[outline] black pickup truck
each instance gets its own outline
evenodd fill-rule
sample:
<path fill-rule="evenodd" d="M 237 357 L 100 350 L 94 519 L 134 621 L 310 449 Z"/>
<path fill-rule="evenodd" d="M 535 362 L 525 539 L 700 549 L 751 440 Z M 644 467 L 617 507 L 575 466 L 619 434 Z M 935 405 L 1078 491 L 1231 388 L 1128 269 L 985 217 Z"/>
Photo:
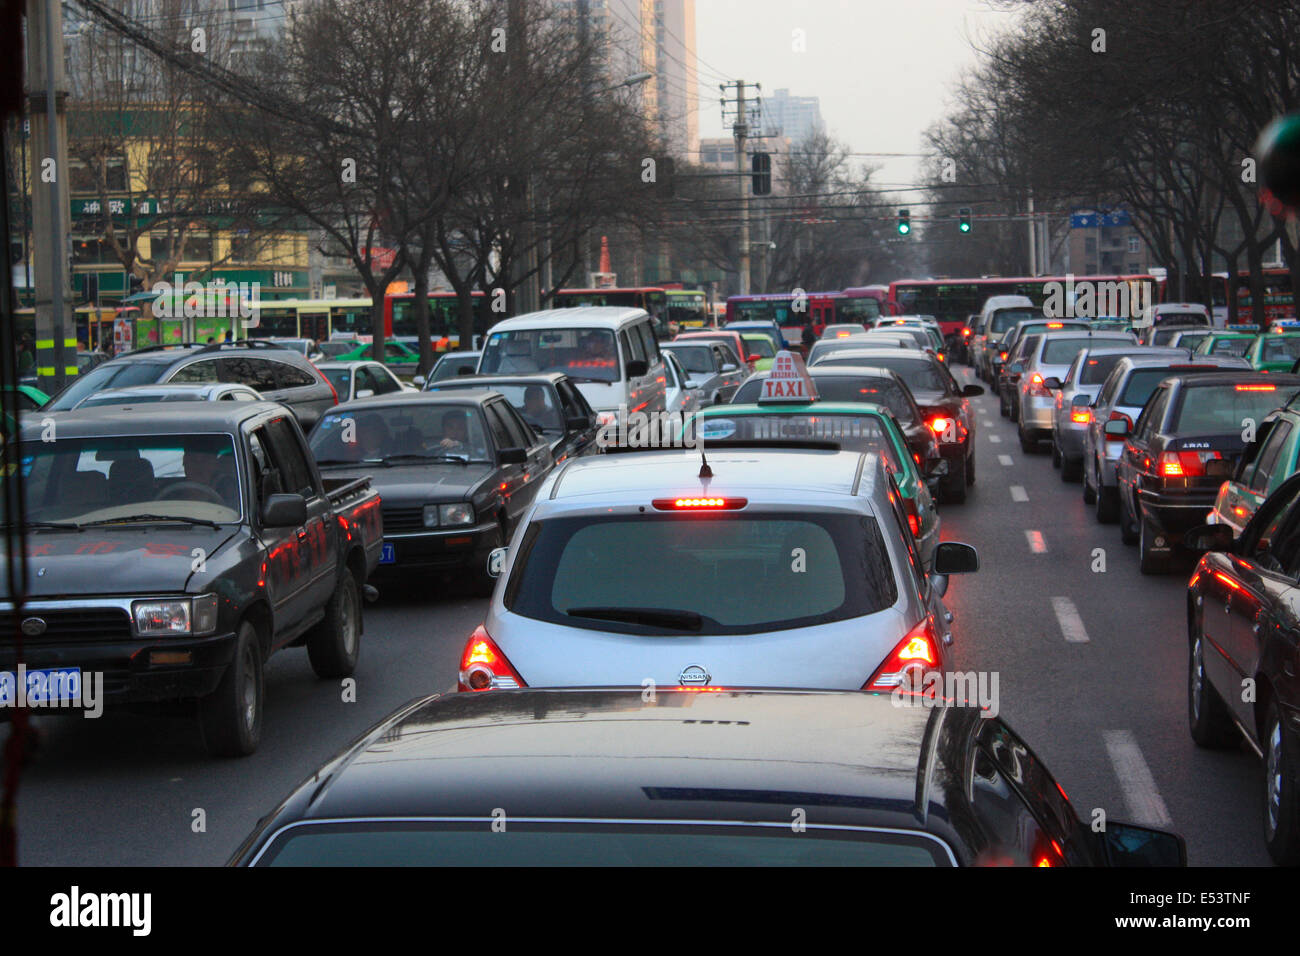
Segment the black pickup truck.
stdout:
<path fill-rule="evenodd" d="M 361 588 L 379 561 L 383 538 L 380 500 L 367 479 L 323 482 L 293 414 L 280 404 L 259 402 L 105 407 L 60 413 L 45 427 L 24 424 L 19 452 L 26 497 L 28 595 L 19 615 L 9 594 L 0 595 L 0 680 L 14 684 L 19 626 L 28 685 L 72 687 L 94 678 L 107 706 L 195 700 L 205 743 L 214 755 L 241 756 L 257 749 L 263 723 L 263 662 L 282 647 L 305 646 L 315 673 L 322 678 L 345 678 L 356 668 L 362 631 Z"/>

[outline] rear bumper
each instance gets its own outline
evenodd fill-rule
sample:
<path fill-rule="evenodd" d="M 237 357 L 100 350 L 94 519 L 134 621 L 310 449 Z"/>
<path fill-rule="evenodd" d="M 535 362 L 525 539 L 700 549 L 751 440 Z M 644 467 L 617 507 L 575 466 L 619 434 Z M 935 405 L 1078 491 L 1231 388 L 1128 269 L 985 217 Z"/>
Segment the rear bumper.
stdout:
<path fill-rule="evenodd" d="M 1050 437 L 1055 411 L 1055 403 L 1053 398 L 1028 398 L 1022 396 L 1020 400 L 1020 413 L 1021 421 L 1026 432 L 1036 431 L 1040 433 L 1040 437 Z"/>
<path fill-rule="evenodd" d="M 1205 523 L 1207 512 L 1214 510 L 1216 495 L 1214 491 L 1197 490 L 1189 491 L 1169 491 L 1143 488 L 1138 490 L 1138 498 L 1143 515 L 1157 528 L 1169 534 L 1177 535 Z"/>

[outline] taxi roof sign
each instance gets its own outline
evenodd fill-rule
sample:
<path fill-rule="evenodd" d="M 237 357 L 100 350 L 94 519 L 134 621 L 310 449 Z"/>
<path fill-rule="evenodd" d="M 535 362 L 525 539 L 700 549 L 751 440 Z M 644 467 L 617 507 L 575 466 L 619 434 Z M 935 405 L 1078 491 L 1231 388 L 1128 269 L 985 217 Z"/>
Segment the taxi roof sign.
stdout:
<path fill-rule="evenodd" d="M 799 355 L 783 349 L 776 355 L 768 377 L 763 383 L 759 403 L 770 402 L 812 402 L 818 399 L 817 389 L 806 368 L 803 358 Z"/>

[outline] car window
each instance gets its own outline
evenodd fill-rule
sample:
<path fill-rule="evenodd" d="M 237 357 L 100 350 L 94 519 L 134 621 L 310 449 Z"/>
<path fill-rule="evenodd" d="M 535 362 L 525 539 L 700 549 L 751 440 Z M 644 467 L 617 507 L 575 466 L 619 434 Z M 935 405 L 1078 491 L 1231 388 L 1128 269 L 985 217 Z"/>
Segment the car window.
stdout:
<path fill-rule="evenodd" d="M 218 380 L 225 382 L 233 382 L 246 385 L 261 393 L 276 390 L 279 386 L 276 375 L 277 364 L 266 360 L 239 356 L 237 357 L 225 357 L 217 360 Z"/>
<path fill-rule="evenodd" d="M 371 368 L 376 394 L 387 394 L 401 390 L 401 384 L 389 370 L 382 368 Z"/>
<path fill-rule="evenodd" d="M 513 447 L 530 448 L 536 444 L 538 440 L 534 431 L 528 424 L 508 402 L 491 402 L 488 406 L 495 410 L 505 423 L 513 442 Z"/>
<path fill-rule="evenodd" d="M 1248 484 L 1249 488 L 1259 493 L 1265 493 L 1279 460 L 1280 455 L 1292 430 L 1291 422 L 1280 418 L 1270 431 L 1264 446 L 1259 453 L 1254 473 Z"/>
<path fill-rule="evenodd" d="M 306 450 L 302 446 L 293 427 L 286 418 L 278 418 L 269 423 L 264 429 L 270 440 L 268 450 L 281 474 L 285 491 L 312 498 L 316 491 Z"/>
<path fill-rule="evenodd" d="M 738 368 L 742 363 L 735 351 L 729 344 L 721 343 L 716 346 L 720 361 L 720 367 L 723 365 L 732 365 Z"/>
<path fill-rule="evenodd" d="M 278 388 L 295 388 L 312 386 L 317 384 L 316 378 L 307 370 L 282 362 L 268 362 L 272 367 L 272 371 Z"/>
<path fill-rule="evenodd" d="M 1139 417 L 1134 429 L 1134 441 L 1148 442 L 1158 427 L 1163 418 L 1170 392 L 1169 386 L 1158 389 L 1151 397 Z"/>
<path fill-rule="evenodd" d="M 644 346 L 637 331 L 633 328 L 621 330 L 617 335 L 621 343 L 623 352 L 627 356 L 629 361 L 646 360 Z"/>
<path fill-rule="evenodd" d="M 513 447 L 517 447 L 517 443 L 504 419 L 496 413 L 491 404 L 485 410 L 485 415 L 492 438 L 498 450 Z"/>
<path fill-rule="evenodd" d="M 1209 350 L 1212 355 L 1230 355 L 1240 357 L 1245 355 L 1252 343 L 1252 339 L 1244 338 L 1225 338 L 1215 340 Z"/>
<path fill-rule="evenodd" d="M 167 380 L 168 382 L 183 383 L 205 383 L 223 381 L 240 381 L 238 380 L 224 379 L 219 376 L 217 359 L 206 359 L 189 363 L 176 371 Z"/>
<path fill-rule="evenodd" d="M 658 361 L 659 355 L 657 340 L 650 322 L 645 321 L 637 324 L 634 328 L 639 331 L 647 361 L 652 365 Z"/>

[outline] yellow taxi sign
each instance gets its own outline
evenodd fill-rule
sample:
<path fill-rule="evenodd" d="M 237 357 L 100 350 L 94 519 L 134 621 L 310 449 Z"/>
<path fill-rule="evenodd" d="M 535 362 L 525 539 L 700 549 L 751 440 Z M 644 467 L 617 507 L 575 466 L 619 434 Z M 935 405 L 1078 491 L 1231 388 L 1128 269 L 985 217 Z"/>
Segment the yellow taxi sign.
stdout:
<path fill-rule="evenodd" d="M 809 402 L 818 400 L 817 389 L 807 370 L 802 357 L 787 350 L 783 350 L 776 355 L 768 377 L 763 383 L 759 402 Z"/>

